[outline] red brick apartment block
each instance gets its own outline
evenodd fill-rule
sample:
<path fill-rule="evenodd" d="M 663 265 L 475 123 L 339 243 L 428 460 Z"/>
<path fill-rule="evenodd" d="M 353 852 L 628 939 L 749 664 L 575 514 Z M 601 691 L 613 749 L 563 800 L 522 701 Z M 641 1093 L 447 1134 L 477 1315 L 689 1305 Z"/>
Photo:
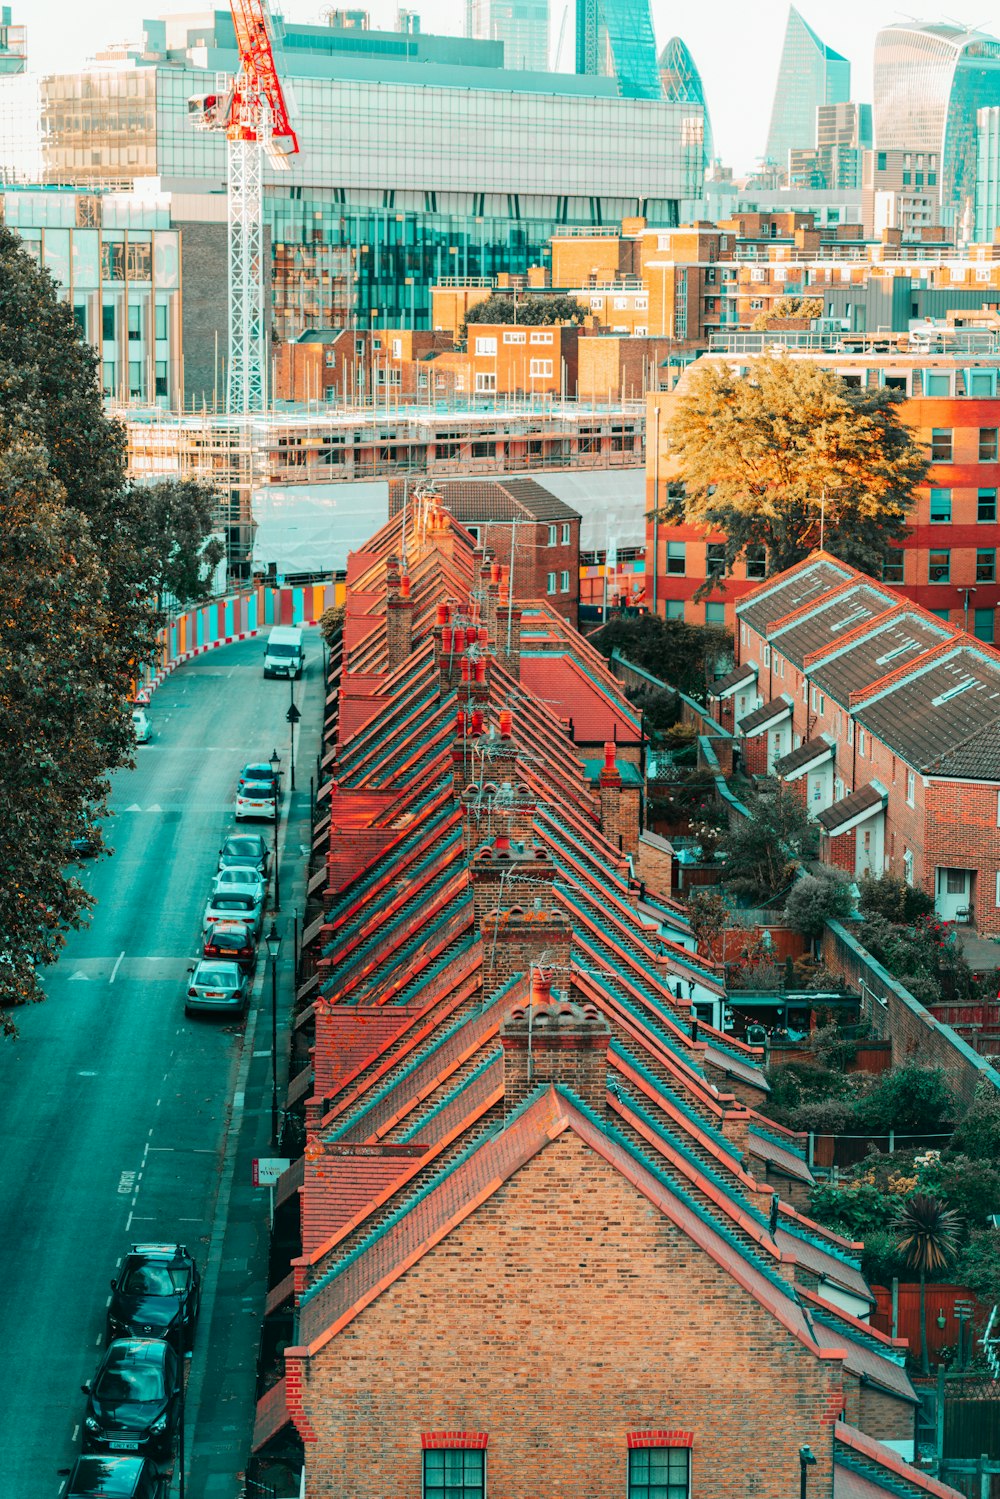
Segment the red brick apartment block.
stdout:
<path fill-rule="evenodd" d="M 283 1325 L 284 1362 L 258 1410 L 257 1450 L 296 1434 L 304 1452 L 307 1499 L 339 1493 L 383 1499 L 439 1490 L 521 1496 L 628 1492 L 667 1474 L 676 1493 L 784 1499 L 797 1483 L 800 1445 L 816 1452 L 813 1491 L 830 1496 L 863 1468 L 868 1492 L 939 1493 L 883 1443 L 912 1441 L 915 1395 L 903 1365 L 904 1348 L 867 1325 L 873 1302 L 852 1244 L 812 1223 L 801 1212 L 812 1179 L 799 1138 L 767 1121 L 762 1056 L 716 1029 L 723 991 L 714 968 L 696 953 L 682 908 L 638 890 L 615 835 L 626 778 L 612 738 L 594 783 L 561 718 L 516 675 L 521 652 L 502 638 L 506 577 L 492 600 L 492 561 L 432 499 L 419 515 L 396 516 L 350 561 L 344 640 L 332 659 L 326 745 L 296 1034 L 301 1067 L 288 1096 L 305 1104 L 306 1150 L 278 1185 L 271 1317 Z M 389 618 L 406 578 L 413 609 L 408 657 Z"/>

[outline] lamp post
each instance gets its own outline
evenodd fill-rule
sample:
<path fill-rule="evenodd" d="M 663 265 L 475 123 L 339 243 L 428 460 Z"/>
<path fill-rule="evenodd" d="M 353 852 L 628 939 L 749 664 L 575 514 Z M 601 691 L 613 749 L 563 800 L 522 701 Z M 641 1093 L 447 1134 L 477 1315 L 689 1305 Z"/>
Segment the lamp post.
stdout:
<path fill-rule="evenodd" d="M 800 1499 L 807 1499 L 808 1469 L 817 1464 L 817 1459 L 809 1445 L 803 1445 L 799 1450 L 800 1472 Z"/>
<path fill-rule="evenodd" d="M 294 691 L 293 682 L 290 677 L 290 705 L 285 715 L 290 727 L 290 790 L 295 791 L 295 726 L 301 717 L 301 713 L 294 701 Z"/>
<path fill-rule="evenodd" d="M 271 1114 L 271 1133 L 272 1143 L 277 1147 L 278 1125 L 277 1061 L 277 958 L 281 940 L 273 918 L 265 936 L 265 940 L 271 967 L 272 1031 L 272 1091 Z"/>
<path fill-rule="evenodd" d="M 178 1499 L 185 1499 L 186 1485 L 185 1467 L 186 1463 L 185 1434 L 185 1405 L 186 1393 L 185 1389 L 186 1337 L 186 1328 L 183 1314 L 185 1289 L 181 1286 L 177 1291 L 179 1314 L 179 1353 L 180 1357 L 179 1380 L 179 1431 L 178 1454 L 179 1480 Z"/>
<path fill-rule="evenodd" d="M 275 780 L 273 840 L 274 890 L 274 911 L 280 910 L 280 875 L 278 845 L 279 802 L 279 795 L 280 787 L 278 779 L 280 767 L 280 757 L 275 747 L 269 761 Z"/>

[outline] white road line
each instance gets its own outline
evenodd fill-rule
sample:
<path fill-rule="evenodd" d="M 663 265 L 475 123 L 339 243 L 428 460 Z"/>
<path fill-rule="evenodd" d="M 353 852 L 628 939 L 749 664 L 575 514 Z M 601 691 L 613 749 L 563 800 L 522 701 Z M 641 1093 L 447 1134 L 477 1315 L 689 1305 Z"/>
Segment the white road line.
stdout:
<path fill-rule="evenodd" d="M 99 1334 L 95 1340 L 95 1344 L 99 1347 L 101 1343 L 103 1338 L 103 1334 Z"/>
<path fill-rule="evenodd" d="M 125 1227 L 127 1233 L 131 1226 L 133 1215 L 132 1211 L 130 1211 Z"/>
<path fill-rule="evenodd" d="M 114 983 L 120 966 L 125 956 L 125 952 L 121 951 L 114 965 L 109 981 L 112 985 Z"/>
<path fill-rule="evenodd" d="M 106 1301 L 106 1307 L 109 1307 L 111 1303 L 111 1297 L 108 1297 Z"/>
<path fill-rule="evenodd" d="M 74 1443 L 78 1439 L 80 1428 L 79 1422 L 74 1428 L 73 1434 L 71 1439 Z"/>

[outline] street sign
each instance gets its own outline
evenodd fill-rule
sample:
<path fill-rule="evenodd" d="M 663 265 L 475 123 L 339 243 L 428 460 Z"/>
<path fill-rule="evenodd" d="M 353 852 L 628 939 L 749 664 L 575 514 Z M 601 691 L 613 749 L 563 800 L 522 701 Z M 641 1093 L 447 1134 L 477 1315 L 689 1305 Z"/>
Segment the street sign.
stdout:
<path fill-rule="evenodd" d="M 302 715 L 296 704 L 293 701 L 286 712 L 286 721 L 293 725 L 299 721 Z"/>
<path fill-rule="evenodd" d="M 254 1187 L 273 1187 L 291 1163 L 290 1159 L 282 1158 L 254 1158 L 252 1162 L 252 1183 Z"/>

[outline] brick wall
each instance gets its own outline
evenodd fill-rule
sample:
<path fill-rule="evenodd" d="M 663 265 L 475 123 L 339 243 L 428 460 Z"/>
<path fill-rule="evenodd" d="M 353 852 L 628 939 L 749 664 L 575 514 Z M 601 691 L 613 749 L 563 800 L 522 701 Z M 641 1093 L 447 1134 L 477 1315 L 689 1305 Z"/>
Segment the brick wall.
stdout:
<path fill-rule="evenodd" d="M 991 935 L 1000 934 L 1000 909 L 997 904 L 997 880 L 1000 869 L 1000 830 L 998 812 L 998 786 L 988 784 L 966 784 L 944 781 L 931 781 L 925 792 L 927 808 L 924 886 L 933 894 L 936 867 L 976 868 L 972 896 L 975 926 L 979 932 Z"/>
<path fill-rule="evenodd" d="M 816 1358 L 601 1158 L 569 1132 L 552 1143 L 313 1356 L 302 1395 L 306 1415 L 319 1439 L 307 1448 L 306 1499 L 349 1493 L 353 1499 L 410 1499 L 421 1490 L 421 1432 L 447 1430 L 487 1432 L 490 1492 L 510 1498 L 623 1494 L 627 1483 L 627 1432 L 654 1429 L 692 1430 L 695 1489 L 700 1499 L 785 1499 L 798 1488 L 798 1448 L 808 1441 L 820 1461 L 811 1474 L 810 1494 L 831 1494 L 832 1422 L 842 1410 L 841 1364 Z"/>

